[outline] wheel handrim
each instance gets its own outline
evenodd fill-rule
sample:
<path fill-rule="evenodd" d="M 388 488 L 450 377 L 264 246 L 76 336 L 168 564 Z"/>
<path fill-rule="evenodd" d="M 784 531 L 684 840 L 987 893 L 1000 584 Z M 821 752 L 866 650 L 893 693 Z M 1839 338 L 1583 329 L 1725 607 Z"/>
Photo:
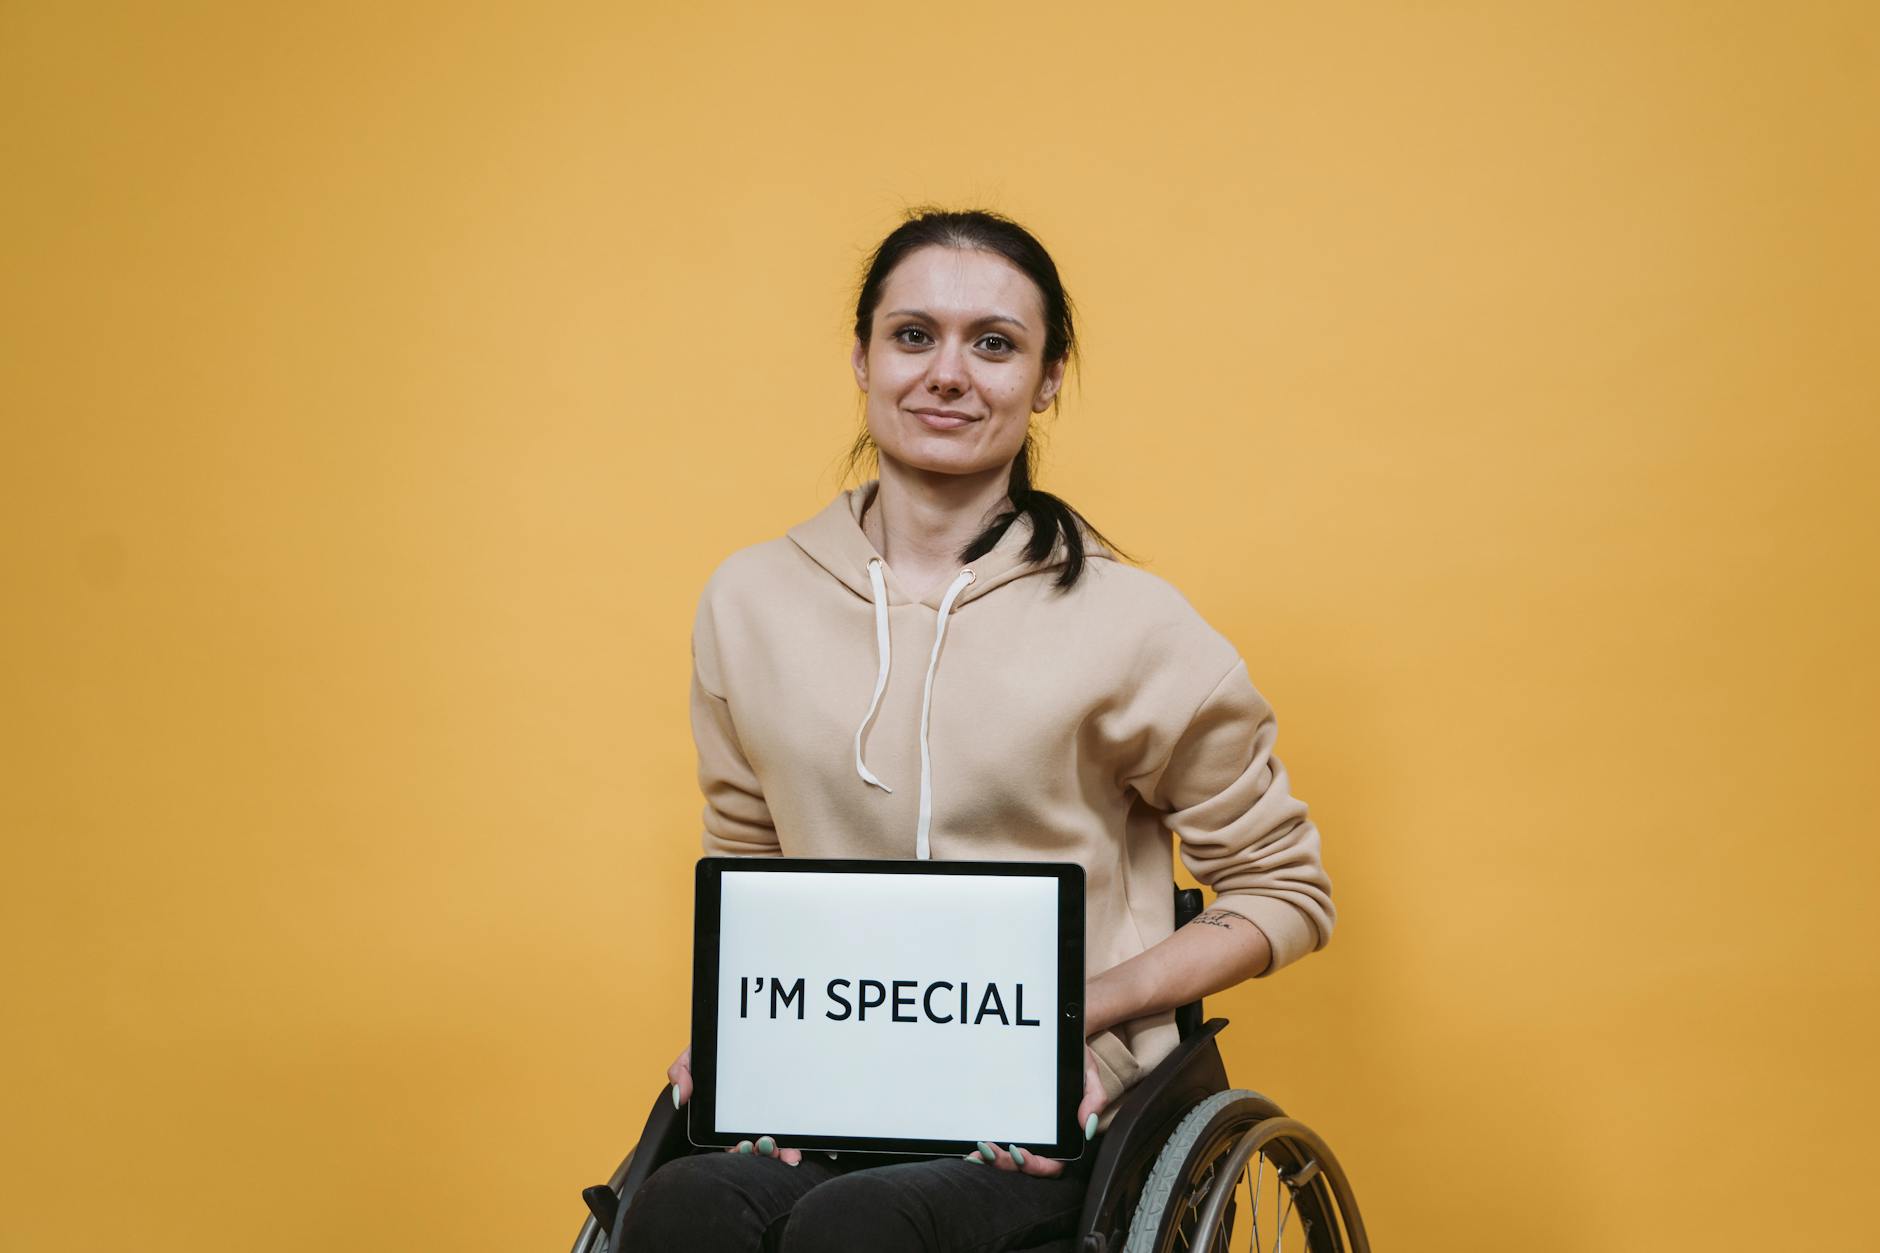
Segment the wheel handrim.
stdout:
<path fill-rule="evenodd" d="M 1244 1181 L 1247 1190 L 1246 1227 L 1249 1249 L 1264 1253 L 1282 1253 L 1289 1248 L 1310 1249 L 1313 1223 L 1305 1216 L 1291 1223 L 1299 1208 L 1299 1195 L 1311 1182 L 1292 1154 L 1272 1152 L 1285 1143 L 1285 1121 L 1269 1119 L 1234 1137 L 1223 1139 L 1224 1151 L 1207 1163 L 1196 1194 L 1202 1199 L 1199 1205 L 1190 1204 L 1194 1224 L 1190 1247 L 1206 1249 L 1211 1253 L 1228 1253 L 1233 1232 L 1233 1209 Z M 1294 1244 L 1286 1244 L 1289 1223 L 1294 1234 Z M 1271 1204 L 1267 1206 L 1270 1185 Z"/>

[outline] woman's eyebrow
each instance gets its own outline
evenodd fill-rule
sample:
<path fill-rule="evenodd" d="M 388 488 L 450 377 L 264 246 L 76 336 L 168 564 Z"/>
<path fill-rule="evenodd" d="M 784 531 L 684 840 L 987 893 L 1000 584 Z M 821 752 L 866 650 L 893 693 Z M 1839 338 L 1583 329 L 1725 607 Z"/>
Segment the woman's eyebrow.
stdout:
<path fill-rule="evenodd" d="M 1029 330 L 1021 320 L 1013 315 L 1002 313 L 995 313 L 982 316 L 970 322 L 968 326 L 977 326 L 1000 322 L 1008 323 L 1022 330 Z M 890 317 L 904 315 L 916 316 L 928 320 L 935 320 L 927 310 L 903 308 L 890 311 L 886 316 Z"/>

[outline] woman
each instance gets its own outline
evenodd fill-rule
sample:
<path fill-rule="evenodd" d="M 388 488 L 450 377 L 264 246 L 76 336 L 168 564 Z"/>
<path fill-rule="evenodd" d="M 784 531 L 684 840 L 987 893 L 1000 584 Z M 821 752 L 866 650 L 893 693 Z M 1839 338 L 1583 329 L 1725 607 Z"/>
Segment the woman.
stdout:
<path fill-rule="evenodd" d="M 1335 920 L 1316 830 L 1273 751 L 1275 720 L 1234 647 L 1161 578 L 1129 565 L 1065 502 L 1032 486 L 1032 415 L 1053 408 L 1075 346 L 1070 305 L 1050 256 L 1030 233 L 996 213 L 914 213 L 873 254 L 858 295 L 852 363 L 867 415 L 850 467 L 873 447 L 880 472 L 780 538 L 732 553 L 709 578 L 694 625 L 692 703 L 707 855 L 1050 860 L 1083 864 L 1087 887 L 1086 1093 L 1079 1111 L 1088 1139 L 1105 1129 L 1119 1096 L 1177 1044 L 1174 1008 L 1275 970 L 1326 944 Z M 636 1194 L 624 1228 L 626 1249 L 1029 1249 L 1073 1234 L 1095 1151 L 1067 1164 L 985 1141 L 964 1160 L 805 1153 L 766 1136 L 722 1154 L 696 1154 L 659 1167 Z M 1211 908 L 1179 933 L 1172 927 L 1170 832 L 1188 869 L 1217 893 Z M 690 1098 L 689 1048 L 670 1068 L 675 1105 Z"/>

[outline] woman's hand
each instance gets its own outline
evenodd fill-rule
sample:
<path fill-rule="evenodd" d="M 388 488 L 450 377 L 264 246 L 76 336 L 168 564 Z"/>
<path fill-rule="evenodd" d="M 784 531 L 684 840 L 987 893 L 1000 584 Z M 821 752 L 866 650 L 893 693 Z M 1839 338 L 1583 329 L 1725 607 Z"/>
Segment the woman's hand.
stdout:
<path fill-rule="evenodd" d="M 1009 1153 L 994 1142 L 980 1141 L 978 1150 L 965 1156 L 966 1161 L 984 1164 L 989 1161 L 1000 1169 L 1017 1171 L 1043 1177 L 1060 1175 L 1066 1167 L 1063 1161 L 1028 1153 L 1015 1145 Z M 1107 1103 L 1107 1097 L 1101 1082 L 1094 1057 L 1087 1042 L 1085 1052 L 1085 1076 L 1084 1095 L 1078 1111 L 1079 1120 L 1085 1131 L 1086 1140 L 1092 1138 L 1098 1116 Z"/>
<path fill-rule="evenodd" d="M 741 1141 L 735 1146 L 724 1151 L 728 1152 L 772 1156 L 790 1166 L 797 1166 L 801 1159 L 801 1149 L 778 1147 L 773 1137 L 766 1135 L 760 1137 L 754 1142 L 747 1140 Z"/>
<path fill-rule="evenodd" d="M 694 1089 L 690 1068 L 690 1048 L 688 1044 L 666 1073 L 672 1082 L 672 1097 L 675 1108 L 681 1107 L 690 1097 Z M 765 1135 L 754 1142 L 746 1140 L 724 1151 L 773 1156 L 791 1166 L 799 1165 L 802 1151 L 794 1148 L 779 1148 L 772 1137 Z"/>
<path fill-rule="evenodd" d="M 671 1097 L 675 1108 L 680 1108 L 691 1096 L 693 1089 L 693 1082 L 690 1070 L 690 1049 L 689 1044 L 669 1068 L 667 1074 L 672 1083 Z"/>

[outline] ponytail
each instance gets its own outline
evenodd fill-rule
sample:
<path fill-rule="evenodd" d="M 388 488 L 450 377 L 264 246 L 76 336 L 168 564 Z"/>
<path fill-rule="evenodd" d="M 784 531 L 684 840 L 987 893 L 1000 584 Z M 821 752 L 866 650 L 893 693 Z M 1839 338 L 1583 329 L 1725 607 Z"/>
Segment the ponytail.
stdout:
<path fill-rule="evenodd" d="M 1066 592 L 1077 583 L 1086 563 L 1085 533 L 1118 555 L 1127 557 L 1062 498 L 1032 486 L 1030 473 L 1036 438 L 1030 434 L 1012 464 L 1007 491 L 1014 508 L 1002 512 L 960 552 L 961 563 L 969 563 L 991 551 L 1020 516 L 1028 521 L 1031 534 L 1024 551 L 1025 560 L 1035 564 L 1044 561 L 1051 553 L 1061 535 L 1066 547 L 1066 562 L 1052 583 Z"/>

